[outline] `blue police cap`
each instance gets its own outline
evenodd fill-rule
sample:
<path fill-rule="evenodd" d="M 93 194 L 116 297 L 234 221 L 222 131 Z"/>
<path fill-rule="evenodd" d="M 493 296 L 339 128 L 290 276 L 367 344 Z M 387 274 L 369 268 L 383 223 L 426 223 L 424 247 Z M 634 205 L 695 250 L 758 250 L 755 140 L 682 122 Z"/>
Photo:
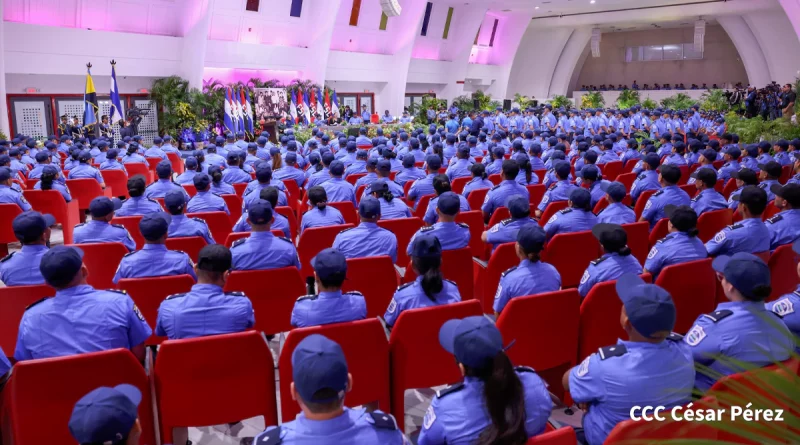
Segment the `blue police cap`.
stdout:
<path fill-rule="evenodd" d="M 529 152 L 532 154 L 540 154 L 542 151 L 541 144 L 537 143 L 532 143 L 529 147 Z"/>
<path fill-rule="evenodd" d="M 264 225 L 270 222 L 273 217 L 273 209 L 269 201 L 257 199 L 250 203 L 247 219 L 254 225 Z"/>
<path fill-rule="evenodd" d="M 550 156 L 551 160 L 555 161 L 556 160 L 565 160 L 566 156 L 564 152 L 559 150 L 554 150 L 551 154 Z"/>
<path fill-rule="evenodd" d="M 460 198 L 455 193 L 450 191 L 442 193 L 438 198 L 437 207 L 443 214 L 452 216 L 458 214 L 460 207 Z"/>
<path fill-rule="evenodd" d="M 171 162 L 167 160 L 162 160 L 157 164 L 156 169 L 157 176 L 162 179 L 169 178 L 172 173 L 172 169 Z"/>
<path fill-rule="evenodd" d="M 602 190 L 608 194 L 615 202 L 620 202 L 623 200 L 627 193 L 625 186 L 622 183 L 614 181 L 616 182 L 602 182 L 600 186 Z"/>
<path fill-rule="evenodd" d="M 70 136 L 65 134 L 60 137 L 60 141 L 63 142 L 64 142 L 71 139 L 71 137 Z"/>
<path fill-rule="evenodd" d="M 118 151 L 115 149 L 111 149 L 106 152 L 106 159 L 116 159 L 118 156 Z"/>
<path fill-rule="evenodd" d="M 380 202 L 375 198 L 371 196 L 366 196 L 360 201 L 358 209 L 359 213 L 361 217 L 369 219 L 381 216 L 381 209 Z"/>
<path fill-rule="evenodd" d="M 428 155 L 425 160 L 428 169 L 431 170 L 437 170 L 441 167 L 442 163 L 441 158 L 437 155 Z"/>
<path fill-rule="evenodd" d="M 591 200 L 591 196 L 590 192 L 586 189 L 582 188 L 577 188 L 571 191 L 569 196 L 569 200 L 573 203 L 574 207 L 579 208 L 585 208 L 590 204 Z"/>
<path fill-rule="evenodd" d="M 743 295 L 748 298 L 763 299 L 763 293 L 769 294 L 768 290 L 771 284 L 771 279 L 768 265 L 760 258 L 752 254 L 744 252 L 739 252 L 731 256 L 721 255 L 715 258 L 712 263 L 712 268 L 723 275 L 728 282 Z"/>
<path fill-rule="evenodd" d="M 576 173 L 577 176 L 588 180 L 597 180 L 600 176 L 600 171 L 598 167 L 592 164 L 588 164 L 583 167 L 580 171 Z"/>
<path fill-rule="evenodd" d="M 197 158 L 193 156 L 190 156 L 186 158 L 185 165 L 187 169 L 194 169 L 198 166 Z"/>
<path fill-rule="evenodd" d="M 503 341 L 501 333 L 493 323 L 482 315 L 469 317 L 462 319 L 451 319 L 444 323 L 439 332 L 439 342 L 444 349 L 455 356 L 456 360 L 468 367 L 478 369 L 485 369 L 491 366 L 495 356 L 503 350 Z"/>
<path fill-rule="evenodd" d="M 90 203 L 89 208 L 90 214 L 94 217 L 103 217 L 119 209 L 123 203 L 117 198 L 109 198 L 104 196 L 93 198 Z"/>
<path fill-rule="evenodd" d="M 709 148 L 702 151 L 701 154 L 704 158 L 710 162 L 714 162 L 715 161 L 717 156 L 717 152 L 714 150 Z"/>
<path fill-rule="evenodd" d="M 239 159 L 239 154 L 235 151 L 230 151 L 227 155 L 227 162 L 232 163 L 237 163 Z"/>
<path fill-rule="evenodd" d="M 330 165 L 334 160 L 334 155 L 331 151 L 327 151 L 321 154 L 321 161 L 323 164 Z"/>
<path fill-rule="evenodd" d="M 571 169 L 569 162 L 565 161 L 559 161 L 553 163 L 553 169 L 557 176 L 561 179 L 565 179 L 569 176 Z"/>
<path fill-rule="evenodd" d="M 208 187 L 211 181 L 209 175 L 202 173 L 196 173 L 193 178 L 193 183 L 198 191 L 205 191 Z"/>
<path fill-rule="evenodd" d="M 171 211 L 178 211 L 183 209 L 186 204 L 185 197 L 182 191 L 178 190 L 172 190 L 167 193 L 164 198 L 164 203 L 166 208 Z"/>
<path fill-rule="evenodd" d="M 648 164 L 652 169 L 657 169 L 660 163 L 660 158 L 657 153 L 647 153 L 644 158 L 644 162 Z"/>
<path fill-rule="evenodd" d="M 272 168 L 268 162 L 261 162 L 256 165 L 256 179 L 260 182 L 267 182 L 271 180 L 272 176 Z"/>
<path fill-rule="evenodd" d="M 165 212 L 160 211 L 147 214 L 143 216 L 139 223 L 139 227 L 142 235 L 147 241 L 155 241 L 167 234 L 170 222 L 171 222 L 171 216 Z"/>
<path fill-rule="evenodd" d="M 465 145 L 460 145 L 457 150 L 457 153 L 460 155 L 469 155 L 470 150 L 468 146 L 464 144 Z"/>
<path fill-rule="evenodd" d="M 215 139 L 215 144 L 218 145 L 224 145 L 225 143 L 225 138 L 221 136 L 217 136 Z"/>
<path fill-rule="evenodd" d="M 735 159 L 737 159 L 740 157 L 741 153 L 740 149 L 735 146 L 729 146 L 722 152 L 725 154 L 729 155 Z"/>
<path fill-rule="evenodd" d="M 368 193 L 384 193 L 389 191 L 387 182 L 383 179 L 378 179 L 368 186 Z"/>
<path fill-rule="evenodd" d="M 167 134 L 168 135 L 164 135 L 162 139 L 165 142 L 170 142 L 168 141 L 172 140 L 171 136 Z"/>
<path fill-rule="evenodd" d="M 366 165 L 370 167 L 377 167 L 378 163 L 378 158 L 374 156 L 369 158 L 368 158 L 366 162 Z"/>
<path fill-rule="evenodd" d="M 37 163 L 38 161 L 39 163 L 47 161 L 50 157 L 50 153 L 43 151 L 36 153 L 35 159 Z"/>
<path fill-rule="evenodd" d="M 330 402 L 344 397 L 348 382 L 348 368 L 344 353 L 337 343 L 319 334 L 312 334 L 301 341 L 292 353 L 292 375 L 295 388 L 302 399 L 307 402 L 321 403 Z M 323 394 L 331 394 L 330 390 L 335 396 L 322 397 Z M 328 390 L 321 394 L 322 390 Z"/>
<path fill-rule="evenodd" d="M 156 144 L 161 144 L 163 142 L 161 138 L 160 137 L 156 137 L 153 139 L 153 143 Z"/>
<path fill-rule="evenodd" d="M 56 222 L 54 217 L 49 214 L 44 214 L 34 211 L 26 211 L 16 216 L 12 223 L 12 227 L 15 237 L 22 242 L 31 242 L 37 240 L 45 231 L 48 227 L 53 226 Z"/>
<path fill-rule="evenodd" d="M 46 148 L 49 150 L 53 150 L 57 149 L 57 145 L 56 144 L 52 142 L 47 142 L 49 143 L 45 144 L 45 148 Z"/>
<path fill-rule="evenodd" d="M 626 273 L 617 279 L 616 289 L 625 309 L 626 314 L 629 320 L 638 333 L 648 338 L 652 338 L 654 334 L 661 332 L 668 333 L 672 331 L 676 320 L 676 309 L 671 296 L 667 291 L 657 285 L 646 283 L 637 275 L 632 273 Z"/>
<path fill-rule="evenodd" d="M 439 239 L 433 235 L 429 234 L 421 234 L 415 238 L 411 248 L 411 256 L 419 258 L 440 258 L 442 253 L 442 248 Z"/>
<path fill-rule="evenodd" d="M 293 152 L 287 152 L 285 156 L 285 160 L 287 163 L 291 163 L 294 164 L 297 160 L 297 154 Z"/>
<path fill-rule="evenodd" d="M 57 288 L 63 287 L 70 283 L 80 270 L 82 265 L 83 251 L 76 247 L 69 247 L 62 245 L 51 247 L 42 257 L 39 268 L 47 284 Z"/>
<path fill-rule="evenodd" d="M 330 163 L 329 170 L 330 174 L 334 176 L 340 176 L 344 174 L 345 168 L 344 164 L 340 161 L 338 160 L 334 160 L 334 161 Z"/>
<path fill-rule="evenodd" d="M 43 167 L 42 172 L 43 175 L 51 175 L 56 176 L 60 173 L 59 172 L 58 168 L 54 165 L 50 164 L 48 164 Z"/>
<path fill-rule="evenodd" d="M 344 278 L 346 276 L 347 268 L 346 258 L 344 256 L 338 249 L 330 248 L 326 248 L 311 260 L 311 264 L 319 278 L 324 280 L 329 278 L 340 277 Z"/>
<path fill-rule="evenodd" d="M 114 387 L 100 387 L 90 392 L 81 398 L 74 407 L 68 424 L 70 432 L 75 440 L 79 443 L 120 443 L 131 431 L 138 416 L 138 409 L 142 396 L 140 391 L 134 386 L 127 384 L 122 384 Z"/>
<path fill-rule="evenodd" d="M 385 172 L 390 172 L 391 170 L 391 162 L 387 159 L 383 159 L 379 161 L 378 161 L 376 166 L 378 171 Z"/>
<path fill-rule="evenodd" d="M 265 146 L 268 140 L 266 137 L 262 136 L 261 136 L 256 141 L 259 146 Z"/>
<path fill-rule="evenodd" d="M 546 234 L 543 228 L 537 224 L 529 224 L 524 226 L 518 231 L 516 240 L 525 252 L 535 252 L 543 250 L 546 240 Z"/>
<path fill-rule="evenodd" d="M 80 153 L 78 159 L 80 160 L 79 161 L 83 162 L 91 160 L 92 158 L 90 151 L 86 150 L 85 150 Z"/>
<path fill-rule="evenodd" d="M 530 214 L 530 205 L 528 199 L 520 195 L 515 195 L 507 200 L 506 205 L 512 218 L 517 219 L 528 217 Z"/>

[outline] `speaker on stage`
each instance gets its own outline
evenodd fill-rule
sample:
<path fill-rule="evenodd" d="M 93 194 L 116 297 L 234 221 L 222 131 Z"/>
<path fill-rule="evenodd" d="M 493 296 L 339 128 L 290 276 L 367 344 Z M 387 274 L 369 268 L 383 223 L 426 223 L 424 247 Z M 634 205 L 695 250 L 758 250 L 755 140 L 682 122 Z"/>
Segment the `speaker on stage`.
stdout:
<path fill-rule="evenodd" d="M 503 102 L 503 109 L 507 111 L 511 109 L 512 105 L 512 101 L 508 99 L 505 99 Z"/>
<path fill-rule="evenodd" d="M 480 108 L 480 101 L 478 99 L 474 99 L 473 102 L 473 106 L 475 110 L 479 110 Z"/>

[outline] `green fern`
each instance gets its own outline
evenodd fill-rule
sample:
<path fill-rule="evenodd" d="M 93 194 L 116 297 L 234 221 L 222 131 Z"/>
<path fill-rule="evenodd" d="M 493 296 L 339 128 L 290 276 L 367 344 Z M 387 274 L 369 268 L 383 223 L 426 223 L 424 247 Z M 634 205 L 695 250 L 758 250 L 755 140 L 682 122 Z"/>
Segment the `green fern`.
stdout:
<path fill-rule="evenodd" d="M 564 95 L 555 95 L 552 99 L 550 103 L 554 109 L 563 108 L 570 108 L 572 105 L 572 101 Z"/>
<path fill-rule="evenodd" d="M 598 108 L 602 108 L 605 104 L 604 96 L 598 91 L 593 92 L 589 92 L 583 95 L 582 94 L 580 107 L 583 109 Z"/>
<path fill-rule="evenodd" d="M 641 104 L 642 108 L 649 110 L 653 110 L 658 107 L 658 103 L 654 100 L 648 97 L 648 98 L 644 100 Z"/>
<path fill-rule="evenodd" d="M 627 109 L 631 107 L 640 103 L 640 99 L 639 92 L 636 90 L 627 89 L 622 91 L 619 96 L 616 103 L 619 109 Z"/>

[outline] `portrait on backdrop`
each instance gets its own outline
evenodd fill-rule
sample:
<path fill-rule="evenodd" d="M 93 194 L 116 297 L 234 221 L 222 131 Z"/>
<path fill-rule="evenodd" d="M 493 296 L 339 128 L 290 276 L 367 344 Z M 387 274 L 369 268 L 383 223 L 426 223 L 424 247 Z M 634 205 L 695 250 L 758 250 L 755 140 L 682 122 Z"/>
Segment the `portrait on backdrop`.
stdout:
<path fill-rule="evenodd" d="M 255 111 L 257 120 L 272 118 L 281 118 L 287 115 L 289 111 L 289 103 L 287 100 L 286 90 L 281 88 L 263 88 L 259 89 L 255 89 Z"/>

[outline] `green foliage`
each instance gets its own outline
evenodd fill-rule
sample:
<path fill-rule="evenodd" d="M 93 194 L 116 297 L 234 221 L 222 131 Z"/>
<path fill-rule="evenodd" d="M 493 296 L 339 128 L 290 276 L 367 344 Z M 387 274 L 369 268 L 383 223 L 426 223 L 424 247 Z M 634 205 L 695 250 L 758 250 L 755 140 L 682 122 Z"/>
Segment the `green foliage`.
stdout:
<path fill-rule="evenodd" d="M 650 110 L 653 110 L 658 107 L 658 103 L 654 100 L 648 97 L 648 98 L 644 100 L 641 104 L 642 108 Z"/>
<path fill-rule="evenodd" d="M 617 108 L 622 109 L 627 109 L 631 107 L 640 103 L 640 98 L 638 90 L 626 89 L 621 92 L 617 100 Z"/>
<path fill-rule="evenodd" d="M 159 105 L 157 108 L 158 117 L 159 133 L 167 132 L 175 134 L 185 128 L 180 126 L 184 123 L 185 116 L 178 116 L 174 111 L 179 105 L 188 102 L 190 88 L 188 81 L 177 76 L 158 79 L 153 82 L 150 92 L 150 99 L 156 101 Z"/>
<path fill-rule="evenodd" d="M 473 99 L 469 96 L 465 95 L 461 95 L 453 99 L 452 105 L 456 107 L 462 111 L 473 111 L 474 109 Z"/>
<path fill-rule="evenodd" d="M 766 120 L 766 121 L 759 116 L 747 119 L 733 112 L 729 112 L 726 116 L 726 123 L 728 128 L 728 132 L 738 134 L 742 143 L 756 143 L 762 140 L 772 140 L 783 139 L 790 140 L 796 138 L 800 138 L 800 126 L 793 124 L 786 119 Z"/>
<path fill-rule="evenodd" d="M 582 109 L 597 108 L 601 108 L 605 106 L 604 97 L 601 92 L 597 91 L 592 92 L 588 92 L 581 97 L 581 102 L 580 106 Z"/>
<path fill-rule="evenodd" d="M 661 102 L 662 107 L 669 109 L 678 110 L 682 110 L 691 108 L 691 106 L 695 104 L 695 101 L 685 93 L 679 93 L 679 94 L 665 98 Z"/>
<path fill-rule="evenodd" d="M 561 95 L 555 95 L 552 99 L 550 103 L 554 109 L 563 108 L 569 109 L 573 105 L 571 100 L 565 96 Z"/>
<path fill-rule="evenodd" d="M 422 123 L 427 125 L 433 123 L 427 119 L 427 109 L 432 108 L 438 112 L 441 107 L 446 106 L 446 101 L 442 99 L 437 99 L 437 98 L 426 95 L 422 97 L 422 101 L 421 105 L 415 107 L 415 112 L 409 112 L 416 115 L 415 120 L 418 123 Z"/>
<path fill-rule="evenodd" d="M 482 90 L 478 90 L 472 94 L 472 100 L 477 100 L 479 105 L 476 111 L 487 110 L 492 110 L 498 106 L 496 101 L 493 102 L 491 96 L 486 94 Z"/>
<path fill-rule="evenodd" d="M 4 133 L 1 130 L 0 132 L 0 140 L 8 140 L 8 136 Z"/>
<path fill-rule="evenodd" d="M 533 99 L 531 99 L 526 96 L 516 93 L 513 98 L 513 102 L 516 102 L 519 106 L 520 110 L 524 110 L 532 105 Z"/>
<path fill-rule="evenodd" d="M 726 96 L 725 95 L 723 90 L 717 89 L 713 90 L 707 90 L 700 98 L 701 109 L 710 111 L 727 112 L 731 107 Z"/>
<path fill-rule="evenodd" d="M 411 123 L 406 124 L 393 124 L 381 125 L 385 134 L 391 133 L 393 131 L 403 131 L 410 133 L 414 127 Z M 294 134 L 297 142 L 303 144 L 312 137 L 312 128 L 301 128 L 303 129 L 296 128 Z M 373 138 L 377 136 L 377 126 L 369 126 L 367 135 L 369 138 Z M 332 138 L 334 137 L 334 131 L 322 131 L 327 134 Z"/>

